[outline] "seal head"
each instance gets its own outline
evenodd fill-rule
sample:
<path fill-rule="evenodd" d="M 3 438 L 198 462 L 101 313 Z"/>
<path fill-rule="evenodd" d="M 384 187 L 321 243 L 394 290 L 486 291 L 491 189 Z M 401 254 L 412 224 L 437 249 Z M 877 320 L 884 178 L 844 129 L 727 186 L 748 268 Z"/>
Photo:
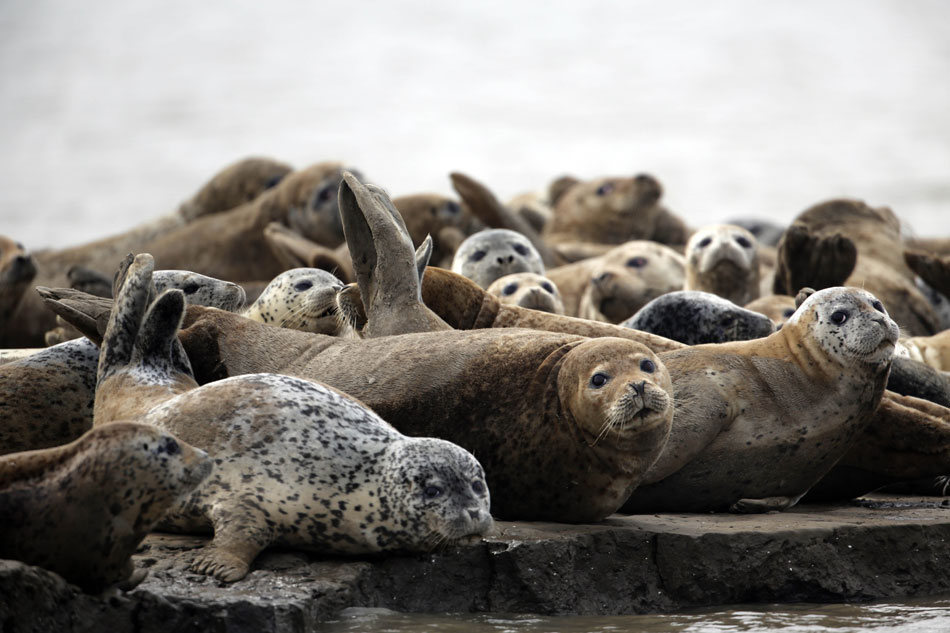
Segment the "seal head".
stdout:
<path fill-rule="evenodd" d="M 488 229 L 474 234 L 465 239 L 456 251 L 452 264 L 452 271 L 463 275 L 474 281 L 483 288 L 487 288 L 494 281 L 500 277 L 510 274 L 524 272 L 532 272 L 540 275 L 544 275 L 544 265 L 539 253 L 527 238 L 521 234 L 507 229 Z"/>

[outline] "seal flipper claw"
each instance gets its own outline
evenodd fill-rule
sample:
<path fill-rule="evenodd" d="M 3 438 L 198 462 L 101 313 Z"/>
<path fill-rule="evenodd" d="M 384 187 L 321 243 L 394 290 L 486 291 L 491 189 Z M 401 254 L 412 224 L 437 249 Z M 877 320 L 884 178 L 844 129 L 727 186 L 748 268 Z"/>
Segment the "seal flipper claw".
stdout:
<path fill-rule="evenodd" d="M 226 582 L 234 582 L 246 576 L 254 559 L 273 539 L 265 518 L 261 514 L 252 504 L 242 501 L 234 508 L 228 509 L 217 505 L 211 512 L 211 517 L 214 528 L 214 536 L 212 542 L 203 548 L 191 566 L 192 571 L 212 576 Z"/>

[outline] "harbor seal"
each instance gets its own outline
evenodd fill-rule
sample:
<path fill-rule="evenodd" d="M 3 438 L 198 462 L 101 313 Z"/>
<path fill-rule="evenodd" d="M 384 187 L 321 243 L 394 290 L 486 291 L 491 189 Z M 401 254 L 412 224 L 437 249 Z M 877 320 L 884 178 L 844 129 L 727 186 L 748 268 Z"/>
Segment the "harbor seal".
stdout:
<path fill-rule="evenodd" d="M 37 271 L 35 262 L 32 256 L 24 249 L 23 245 L 7 237 L 0 235 L 0 332 L 7 332 L 12 326 L 11 320 L 25 293 L 31 286 Z M 10 347 L 6 344 L 8 336 L 0 333 L 0 347 Z"/>
<path fill-rule="evenodd" d="M 486 289 L 487 293 L 496 296 L 503 303 L 560 315 L 564 315 L 564 307 L 558 289 L 550 279 L 535 273 L 526 272 L 506 275 L 497 279 Z"/>
<path fill-rule="evenodd" d="M 794 314 L 797 307 L 795 297 L 787 295 L 769 295 L 767 296 L 762 296 L 757 299 L 746 304 L 745 308 L 759 313 L 764 315 L 771 319 L 778 329 Z"/>
<path fill-rule="evenodd" d="M 745 309 L 715 294 L 698 291 L 675 291 L 663 295 L 650 302 L 622 324 L 625 327 L 649 332 L 690 345 L 749 340 L 767 336 L 775 330 L 775 326 L 769 318 L 759 313 Z"/>
<path fill-rule="evenodd" d="M 545 267 L 539 253 L 524 235 L 507 229 L 487 229 L 473 234 L 464 240 L 454 255 L 451 270 L 467 277 L 483 288 L 487 288 L 493 282 L 500 277 L 514 273 L 529 272 L 544 276 Z"/>
<path fill-rule="evenodd" d="M 197 387 L 176 335 L 186 306 L 179 290 L 169 290 L 146 307 L 151 261 L 147 255 L 138 255 L 127 271 L 103 340 L 96 396 L 96 427 L 109 426 L 117 419 L 131 419 L 163 429 L 207 451 L 216 464 L 213 475 L 186 500 L 170 509 L 161 529 L 191 532 L 213 529 L 214 538 L 192 565 L 194 570 L 230 582 L 244 577 L 259 552 L 269 545 L 297 547 L 324 553 L 355 554 L 388 551 L 428 551 L 440 545 L 484 533 L 491 527 L 490 496 L 481 465 L 469 452 L 441 439 L 403 436 L 361 403 L 327 386 L 289 376 L 269 374 L 239 376 Z"/>
<path fill-rule="evenodd" d="M 686 246 L 686 275 L 683 289 L 710 292 L 741 306 L 759 297 L 760 291 L 759 285 L 760 273 L 756 238 L 752 233 L 741 227 L 734 225 L 718 224 L 702 227 L 691 236 Z"/>
<path fill-rule="evenodd" d="M 343 287 L 343 282 L 332 274 L 323 270 L 312 268 L 295 268 L 282 273 L 269 283 L 255 302 L 241 314 L 246 317 L 259 322 L 303 331 L 334 335 L 340 334 L 341 324 L 337 316 L 336 303 L 336 295 Z"/>
<path fill-rule="evenodd" d="M 624 512 L 733 510 L 750 512 L 784 509 L 794 504 L 845 455 L 870 421 L 883 395 L 898 334 L 897 324 L 888 317 L 880 300 L 860 289 L 836 287 L 819 291 L 809 296 L 782 329 L 763 339 L 693 347 L 660 355 L 670 370 L 676 395 L 676 422 L 662 454 L 624 507 Z"/>
<path fill-rule="evenodd" d="M 588 281 L 581 289 L 576 316 L 586 319 L 618 324 L 630 317 L 650 301 L 666 293 L 682 289 L 685 277 L 685 264 L 683 258 L 670 247 L 646 240 L 634 240 L 612 249 L 604 255 L 589 261 L 584 268 Z M 568 271 L 550 271 L 551 279 L 561 280 Z"/>
<path fill-rule="evenodd" d="M 203 451 L 195 449 L 166 432 L 148 425 L 120 422 L 91 430 L 72 443 L 54 448 L 10 454 L 0 458 L 0 557 L 19 560 L 51 570 L 90 593 L 100 592 L 113 585 L 130 588 L 145 578 L 145 570 L 134 571 L 131 556 L 138 545 L 172 505 L 187 496 L 212 470 L 212 461 Z"/>
<path fill-rule="evenodd" d="M 439 194 L 412 194 L 392 198 L 392 202 L 402 217 L 414 245 L 419 247 L 428 235 L 433 239 L 432 262 L 450 268 L 453 255 L 465 238 L 485 227 L 471 214 L 469 209 L 455 200 Z"/>

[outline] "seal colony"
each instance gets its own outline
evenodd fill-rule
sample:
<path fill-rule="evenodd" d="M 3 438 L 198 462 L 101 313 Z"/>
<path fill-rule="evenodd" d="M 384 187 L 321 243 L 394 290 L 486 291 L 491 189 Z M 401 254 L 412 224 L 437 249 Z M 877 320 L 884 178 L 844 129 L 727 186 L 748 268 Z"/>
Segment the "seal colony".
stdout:
<path fill-rule="evenodd" d="M 9 385 L 0 449 L 17 451 L 54 446 L 82 437 L 92 458 L 123 453 L 122 442 L 86 440 L 119 426 L 163 436 L 215 462 L 203 483 L 189 483 L 155 504 L 171 511 L 147 523 L 171 530 L 214 533 L 211 544 L 192 558 L 192 569 L 230 582 L 248 574 L 259 551 L 276 544 L 330 554 L 425 550 L 489 531 L 492 517 L 590 523 L 616 512 L 763 512 L 788 508 L 804 497 L 846 499 L 892 481 L 946 475 L 950 466 L 950 411 L 946 376 L 910 358 L 892 361 L 905 308 L 888 309 L 904 289 L 921 287 L 906 264 L 916 267 L 934 292 L 946 286 L 945 251 L 919 239 L 905 257 L 889 214 L 856 202 L 817 205 L 782 234 L 776 255 L 739 226 L 716 225 L 693 232 L 660 202 L 662 187 L 654 177 L 555 180 L 547 194 L 502 204 L 485 186 L 459 173 L 450 175 L 462 202 L 429 193 L 392 198 L 331 162 L 283 175 L 248 202 L 167 232 L 118 270 L 113 302 L 76 291 L 42 290 L 50 308 L 88 337 L 0 366 L 0 390 Z M 225 285 L 215 308 L 184 304 L 189 270 L 235 282 L 271 282 L 245 314 L 236 314 L 236 284 Z M 906 339 L 908 353 L 943 368 L 945 342 L 914 298 L 914 326 L 929 338 Z M 126 548 L 103 563 L 86 557 L 86 568 L 109 567 L 83 587 L 92 592 L 115 583 L 134 584 Z M 882 285 L 882 296 L 838 284 L 882 266 L 899 269 L 899 279 Z M 30 457 L 36 491 L 59 485 L 55 459 Z M 160 290 L 153 261 L 181 268 L 178 290 Z M 33 533 L 16 557 L 33 548 L 54 566 L 56 547 Z M 108 292 L 107 271 L 76 271 L 72 280 Z M 748 305 L 785 323 L 741 309 L 771 283 L 772 260 L 781 297 L 765 296 Z M 40 496 L 25 507 L 46 511 L 60 503 Z M 449 266 L 453 257 L 474 282 L 428 262 Z M 344 327 L 358 333 L 360 340 L 335 338 Z M 619 327 L 639 310 L 633 321 L 650 332 Z M 138 465 L 128 487 L 149 475 Z M 100 523 L 89 539 L 110 537 Z M 522 271 L 491 286 L 494 275 Z M 803 279 L 820 287 L 799 293 Z M 564 315 L 552 300 L 560 289 Z M 732 297 L 731 303 L 692 288 Z M 16 398 L 13 384 L 31 385 Z"/>

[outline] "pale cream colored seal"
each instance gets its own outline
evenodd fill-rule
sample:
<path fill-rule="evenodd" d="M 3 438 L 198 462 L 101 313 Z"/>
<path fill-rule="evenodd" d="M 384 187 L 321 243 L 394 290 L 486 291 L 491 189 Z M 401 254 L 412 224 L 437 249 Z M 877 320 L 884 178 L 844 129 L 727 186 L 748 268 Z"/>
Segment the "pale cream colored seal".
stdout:
<path fill-rule="evenodd" d="M 760 272 L 756 238 L 747 229 L 734 225 L 718 224 L 701 227 L 691 236 L 686 246 L 686 269 L 685 290 L 697 290 L 712 293 L 742 306 L 759 297 Z"/>
<path fill-rule="evenodd" d="M 529 272 L 523 272 L 506 275 L 497 279 L 486 289 L 487 293 L 496 296 L 503 303 L 560 315 L 564 315 L 564 307 L 558 290 L 555 284 L 548 278 L 538 274 Z"/>

